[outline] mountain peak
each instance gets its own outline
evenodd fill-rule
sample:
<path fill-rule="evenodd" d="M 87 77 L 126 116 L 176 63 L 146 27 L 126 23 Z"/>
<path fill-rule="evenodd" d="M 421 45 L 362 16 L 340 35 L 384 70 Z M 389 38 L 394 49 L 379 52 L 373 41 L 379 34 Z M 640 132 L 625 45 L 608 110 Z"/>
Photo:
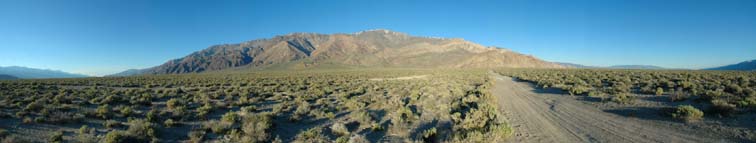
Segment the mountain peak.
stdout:
<path fill-rule="evenodd" d="M 211 47 L 174 60 L 170 60 L 162 65 L 142 70 L 131 70 L 115 75 L 120 76 L 146 73 L 155 74 L 191 73 L 231 69 L 249 68 L 254 69 L 299 69 L 319 67 L 382 67 L 415 68 L 489 68 L 498 67 L 521 68 L 563 68 L 563 66 L 541 60 L 531 56 L 521 54 L 507 50 L 484 46 L 458 38 L 441 39 L 411 36 L 403 33 L 382 29 L 374 29 L 348 34 L 293 33 L 268 39 L 253 40 L 238 44 L 224 44 Z"/>
<path fill-rule="evenodd" d="M 384 34 L 401 35 L 407 35 L 407 34 L 399 32 L 397 32 L 385 29 L 372 29 L 370 30 L 366 30 L 357 32 L 352 34 L 353 35 L 358 35 L 370 33 L 379 34 Z"/>

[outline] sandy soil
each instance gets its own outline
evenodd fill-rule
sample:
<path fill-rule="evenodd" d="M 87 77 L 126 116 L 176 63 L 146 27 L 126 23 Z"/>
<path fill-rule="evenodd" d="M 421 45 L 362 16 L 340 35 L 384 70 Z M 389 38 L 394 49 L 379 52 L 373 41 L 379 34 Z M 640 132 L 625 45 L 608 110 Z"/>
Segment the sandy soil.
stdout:
<path fill-rule="evenodd" d="M 499 98 L 500 108 L 515 131 L 514 136 L 508 140 L 516 143 L 527 142 L 641 142 L 645 143 L 652 142 L 742 142 L 730 140 L 705 130 L 699 130 L 682 127 L 678 123 L 656 120 L 649 120 L 626 117 L 604 111 L 583 101 L 577 100 L 570 96 L 546 91 L 536 88 L 529 83 L 516 81 L 509 77 L 501 76 L 497 74 L 491 74 L 495 79 L 495 85 L 492 93 Z"/>

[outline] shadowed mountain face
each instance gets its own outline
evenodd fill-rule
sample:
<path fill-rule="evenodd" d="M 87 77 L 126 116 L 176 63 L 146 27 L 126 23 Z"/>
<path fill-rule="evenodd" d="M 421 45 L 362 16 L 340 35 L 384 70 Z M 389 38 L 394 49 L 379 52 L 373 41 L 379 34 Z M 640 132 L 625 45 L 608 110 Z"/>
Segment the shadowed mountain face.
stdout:
<path fill-rule="evenodd" d="M 1 74 L 0 75 L 0 80 L 7 80 L 18 79 L 17 77 L 9 75 Z"/>
<path fill-rule="evenodd" d="M 331 67 L 335 65 L 345 67 L 397 67 L 420 68 L 478 68 L 501 67 L 524 68 L 562 68 L 564 66 L 540 60 L 534 57 L 517 53 L 504 49 L 493 47 L 488 47 L 460 39 L 451 39 L 415 37 L 402 33 L 385 30 L 372 30 L 349 34 L 331 34 L 297 33 L 234 44 L 217 45 L 191 54 L 185 57 L 173 60 L 156 67 L 146 69 L 141 73 L 159 74 L 191 73 L 220 70 L 240 67 L 264 69 L 269 68 L 300 69 L 318 67 Z"/>
<path fill-rule="evenodd" d="M 746 61 L 736 64 L 729 65 L 718 67 L 706 69 L 704 70 L 737 70 L 752 71 L 756 71 L 756 60 L 752 60 L 750 61 Z"/>

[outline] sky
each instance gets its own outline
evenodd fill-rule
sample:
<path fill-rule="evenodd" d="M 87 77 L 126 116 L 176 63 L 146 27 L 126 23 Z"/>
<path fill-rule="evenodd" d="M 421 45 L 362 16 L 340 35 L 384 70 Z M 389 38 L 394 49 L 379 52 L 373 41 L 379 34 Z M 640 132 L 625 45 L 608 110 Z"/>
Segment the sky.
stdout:
<path fill-rule="evenodd" d="M 550 61 L 574 63 L 595 66 L 624 65 L 654 65 L 671 68 L 707 68 L 756 59 L 756 0 L 542 0 L 458 1 L 436 0 L 431 1 L 387 0 L 383 1 L 365 0 L 303 0 L 299 1 L 281 0 L 262 1 L 248 0 L 233 1 L 209 0 L 0 0 L 0 66 L 22 66 L 35 68 L 52 69 L 97 76 L 110 74 L 133 68 L 146 68 L 159 65 L 169 60 L 181 57 L 216 44 L 237 43 L 296 32 L 335 33 L 351 33 L 372 29 L 386 29 L 418 36 L 461 38 L 484 45 L 502 47 Z"/>

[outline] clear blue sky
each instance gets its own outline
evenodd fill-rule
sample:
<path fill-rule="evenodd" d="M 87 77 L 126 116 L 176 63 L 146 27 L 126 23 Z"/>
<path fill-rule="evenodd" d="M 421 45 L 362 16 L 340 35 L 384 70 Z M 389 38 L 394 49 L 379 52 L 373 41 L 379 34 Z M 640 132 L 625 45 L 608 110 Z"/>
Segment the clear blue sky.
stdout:
<path fill-rule="evenodd" d="M 131 68 L 144 68 L 159 65 L 170 59 L 181 57 L 215 44 L 235 43 L 294 32 L 349 33 L 370 29 L 388 29 L 420 36 L 451 37 L 462 38 L 485 45 L 503 47 L 551 61 L 567 62 L 599 66 L 626 64 L 645 64 L 676 68 L 704 68 L 756 59 L 756 0 L 626 0 L 569 0 L 463 1 L 356 1 L 316 1 L 312 0 L 292 1 L 281 0 L 257 1 L 126 0 L 1 0 L 0 5 L 0 66 L 16 65 L 37 68 L 46 68 L 93 75 L 105 75 Z"/>

